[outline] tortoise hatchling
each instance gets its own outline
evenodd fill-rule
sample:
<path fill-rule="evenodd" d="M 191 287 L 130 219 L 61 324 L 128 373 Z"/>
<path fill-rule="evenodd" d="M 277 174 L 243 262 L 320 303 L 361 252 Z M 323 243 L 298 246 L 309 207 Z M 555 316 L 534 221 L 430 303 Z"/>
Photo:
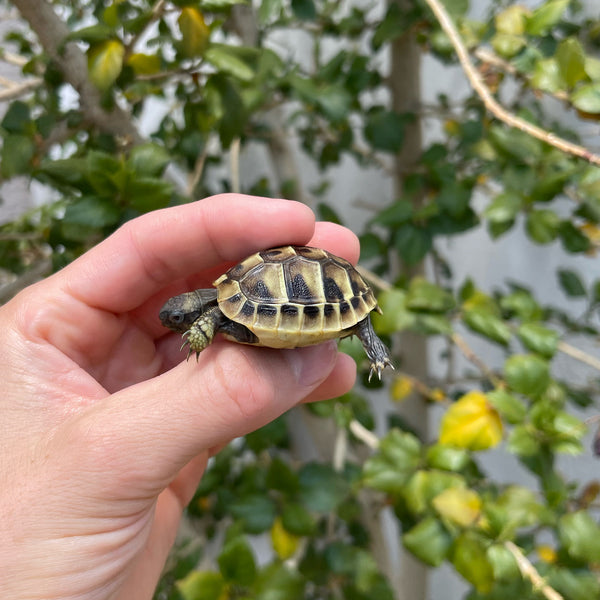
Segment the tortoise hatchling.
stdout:
<path fill-rule="evenodd" d="M 370 378 L 375 371 L 380 379 L 382 370 L 388 366 L 393 368 L 387 348 L 374 332 L 369 314 L 373 310 L 381 312 L 371 289 L 350 263 L 321 249 L 302 246 L 282 246 L 253 254 L 230 269 L 213 283 L 214 288 L 196 290 L 170 298 L 161 309 L 159 317 L 163 325 L 174 331 L 183 333 L 189 346 L 188 359 L 192 352 L 198 354 L 212 342 L 216 334 L 220 332 L 228 339 L 242 343 L 277 348 L 292 348 L 317 344 L 330 339 L 356 335 L 362 343 L 370 362 Z"/>

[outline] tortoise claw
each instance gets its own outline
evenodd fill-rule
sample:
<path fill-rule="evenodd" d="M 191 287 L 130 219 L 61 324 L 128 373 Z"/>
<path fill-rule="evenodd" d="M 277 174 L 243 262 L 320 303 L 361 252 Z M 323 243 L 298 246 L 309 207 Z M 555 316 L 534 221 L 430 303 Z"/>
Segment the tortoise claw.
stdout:
<path fill-rule="evenodd" d="M 368 379 L 369 383 L 374 373 L 378 374 L 377 375 L 380 382 L 382 378 L 382 373 L 385 368 L 389 367 L 394 370 L 395 368 L 391 361 L 387 357 L 384 359 L 371 364 Z"/>

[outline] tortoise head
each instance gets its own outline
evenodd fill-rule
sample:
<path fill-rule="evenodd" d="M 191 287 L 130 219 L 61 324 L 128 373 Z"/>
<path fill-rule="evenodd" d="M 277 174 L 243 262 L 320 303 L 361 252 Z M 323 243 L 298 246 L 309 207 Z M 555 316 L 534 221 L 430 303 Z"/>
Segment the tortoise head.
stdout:
<path fill-rule="evenodd" d="M 183 333 L 189 330 L 192 324 L 205 312 L 210 308 L 217 305 L 217 293 L 215 289 L 203 289 L 185 293 L 172 297 L 164 304 L 159 313 L 159 318 L 162 325 L 176 332 Z"/>

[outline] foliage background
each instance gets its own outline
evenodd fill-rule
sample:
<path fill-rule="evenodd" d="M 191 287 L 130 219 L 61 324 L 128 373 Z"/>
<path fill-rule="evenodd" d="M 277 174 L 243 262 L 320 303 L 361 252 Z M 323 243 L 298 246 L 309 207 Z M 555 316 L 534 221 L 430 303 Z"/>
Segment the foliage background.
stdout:
<path fill-rule="evenodd" d="M 600 291 L 596 252 L 600 237 L 600 176 L 596 134 L 600 103 L 600 27 L 596 8 L 565 0 L 532 1 L 528 8 L 511 2 L 468 5 L 467 1 L 329 2 L 270 0 L 253 6 L 227 0 L 158 2 L 126 0 L 86 2 L 17 0 L 3 5 L 11 21 L 3 60 L 22 75 L 4 83 L 0 174 L 4 184 L 22 176 L 48 186 L 55 200 L 4 224 L 0 230 L 0 263 L 9 282 L 0 291 L 4 300 L 32 279 L 61 267 L 127 220 L 146 211 L 227 190 L 299 198 L 324 217 L 349 223 L 362 237 L 363 259 L 385 312 L 375 325 L 393 345 L 398 368 L 381 387 L 361 381 L 349 396 L 307 408 L 235 443 L 215 459 L 189 509 L 183 533 L 157 592 L 157 598 L 421 598 L 463 593 L 471 599 L 516 597 L 582 600 L 600 596 L 597 482 L 584 420 L 595 414 L 597 397 L 597 307 Z M 344 341 L 344 346 L 364 368 L 363 351 Z M 456 66 L 456 55 L 466 48 L 471 65 Z M 479 93 L 463 85 L 465 69 Z M 439 28 L 447 15 L 458 29 Z"/>

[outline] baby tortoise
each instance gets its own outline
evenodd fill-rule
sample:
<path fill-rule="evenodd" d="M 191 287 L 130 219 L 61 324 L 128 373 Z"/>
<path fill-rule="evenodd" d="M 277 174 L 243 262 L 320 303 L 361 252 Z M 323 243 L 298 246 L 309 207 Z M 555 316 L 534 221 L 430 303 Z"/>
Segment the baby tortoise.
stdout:
<path fill-rule="evenodd" d="M 232 341 L 274 348 L 292 348 L 317 344 L 330 339 L 356 335 L 362 343 L 370 362 L 370 377 L 376 372 L 380 380 L 383 369 L 388 366 L 393 368 L 388 349 L 374 332 L 369 314 L 373 310 L 381 311 L 371 289 L 350 263 L 321 249 L 302 246 L 282 246 L 253 254 L 230 269 L 213 283 L 214 288 L 196 290 L 170 298 L 161 309 L 159 317 L 163 325 L 174 331 L 183 333 L 189 346 L 188 357 L 194 351 L 197 357 L 219 332 Z"/>

